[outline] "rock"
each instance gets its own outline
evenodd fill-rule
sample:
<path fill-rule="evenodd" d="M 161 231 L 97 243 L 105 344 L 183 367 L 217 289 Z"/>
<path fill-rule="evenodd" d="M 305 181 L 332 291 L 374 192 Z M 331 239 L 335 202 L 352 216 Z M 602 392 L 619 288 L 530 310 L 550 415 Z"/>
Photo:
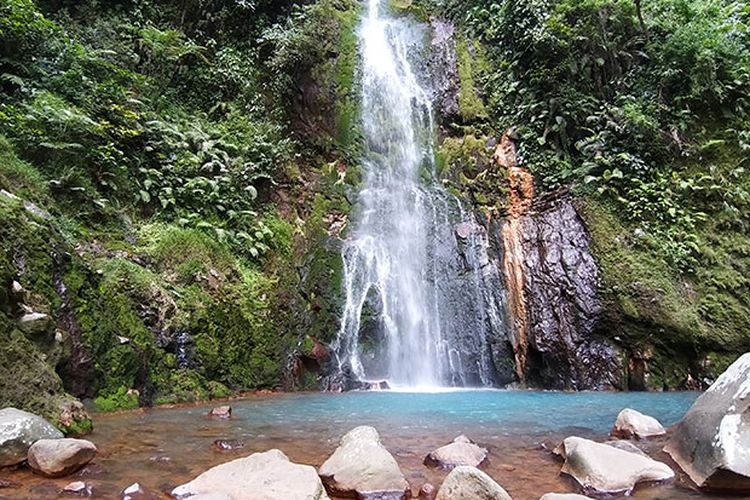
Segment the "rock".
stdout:
<path fill-rule="evenodd" d="M 460 465 L 467 465 L 477 467 L 486 460 L 488 453 L 486 449 L 478 446 L 465 436 L 461 435 L 454 439 L 452 443 L 439 448 L 426 456 L 424 460 L 425 465 L 447 469 L 451 469 Z"/>
<path fill-rule="evenodd" d="M 750 353 L 746 353 L 737 360 L 698 398 L 679 424 L 664 449 L 699 487 L 710 490 L 725 490 L 741 493 L 750 493 L 750 417 Z"/>
<path fill-rule="evenodd" d="M 208 416 L 212 418 L 223 419 L 227 419 L 231 418 L 232 412 L 232 408 L 229 406 L 220 406 L 213 409 L 209 411 Z"/>
<path fill-rule="evenodd" d="M 27 460 L 30 468 L 35 472 L 48 477 L 62 477 L 77 471 L 93 459 L 97 452 L 96 446 L 88 440 L 68 438 L 61 439 L 40 439 L 29 448 Z"/>
<path fill-rule="evenodd" d="M 17 488 L 21 485 L 18 483 L 10 480 L 4 479 L 0 479 L 0 489 L 6 489 Z"/>
<path fill-rule="evenodd" d="M 544 495 L 538 500 L 592 500 L 591 497 L 573 493 L 566 493 L 562 494 L 558 493 L 548 493 Z"/>
<path fill-rule="evenodd" d="M 61 495 L 72 496 L 76 496 L 87 497 L 92 496 L 93 491 L 91 486 L 86 483 L 82 481 L 76 481 L 70 483 L 64 487 L 61 491 Z"/>
<path fill-rule="evenodd" d="M 224 495 L 210 498 L 224 498 L 234 500 L 267 500 L 276 498 L 290 500 L 329 500 L 325 490 L 314 468 L 310 466 L 292 463 L 283 452 L 274 449 L 263 453 L 257 453 L 216 466 L 203 473 L 190 482 L 176 488 L 170 493 L 179 498 L 190 497 L 191 499 L 198 498 L 192 495 Z"/>
<path fill-rule="evenodd" d="M 73 399 L 65 399 L 59 405 L 59 415 L 58 420 L 59 424 L 65 431 L 68 436 L 72 437 L 85 435 L 91 433 L 93 429 L 93 422 L 80 401 Z"/>
<path fill-rule="evenodd" d="M 610 434 L 613 436 L 624 439 L 636 438 L 640 439 L 664 435 L 666 432 L 663 426 L 654 418 L 632 409 L 626 408 L 619 413 Z"/>
<path fill-rule="evenodd" d="M 23 315 L 18 321 L 19 328 L 25 333 L 31 335 L 37 335 L 45 333 L 52 327 L 52 323 L 51 319 L 47 314 L 35 312 L 30 312 Z"/>
<path fill-rule="evenodd" d="M 394 458 L 381 443 L 377 430 L 368 426 L 360 426 L 350 431 L 341 438 L 340 445 L 319 469 L 319 473 L 330 494 L 348 496 L 355 495 L 359 498 L 367 498 L 371 497 L 385 500 L 406 498 L 406 493 L 409 489 L 409 485 Z"/>
<path fill-rule="evenodd" d="M 469 223 L 463 222 L 455 225 L 455 231 L 457 236 L 462 239 L 467 239 L 474 231 L 474 226 Z"/>
<path fill-rule="evenodd" d="M 50 423 L 39 416 L 13 408 L 0 409 L 0 467 L 14 465 L 26 459 L 28 450 L 35 442 L 41 439 L 59 439 L 64 437 L 62 433 Z"/>
<path fill-rule="evenodd" d="M 243 448 L 246 444 L 244 442 L 237 440 L 228 440 L 218 439 L 213 442 L 213 446 L 217 449 L 221 451 L 229 451 Z"/>
<path fill-rule="evenodd" d="M 143 486 L 139 483 L 134 483 L 122 491 L 120 495 L 120 500 L 161 500 L 163 496 Z"/>
<path fill-rule="evenodd" d="M 475 467 L 467 466 L 458 466 L 452 470 L 450 474 L 446 477 L 439 490 L 437 495 L 436 500 L 511 500 L 510 495 L 498 484 L 489 476 Z"/>
<path fill-rule="evenodd" d="M 368 382 L 369 386 L 369 390 L 377 391 L 386 390 L 390 390 L 390 386 L 388 382 L 389 381 L 383 380 L 381 381 L 376 381 Z"/>
<path fill-rule="evenodd" d="M 623 440 L 614 440 L 610 441 L 605 441 L 603 444 L 625 451 L 638 454 L 646 457 L 649 456 L 639 448 L 629 441 Z"/>
<path fill-rule="evenodd" d="M 425 483 L 420 489 L 417 498 L 420 500 L 434 500 L 436 493 L 436 488 L 430 483 Z"/>
<path fill-rule="evenodd" d="M 629 494 L 637 483 L 646 482 L 664 481 L 674 478 L 674 472 L 665 464 L 654 460 L 648 457 L 589 440 L 577 437 L 567 437 L 557 449 L 566 461 L 560 471 L 573 477 L 583 488 L 585 492 L 600 494 Z"/>

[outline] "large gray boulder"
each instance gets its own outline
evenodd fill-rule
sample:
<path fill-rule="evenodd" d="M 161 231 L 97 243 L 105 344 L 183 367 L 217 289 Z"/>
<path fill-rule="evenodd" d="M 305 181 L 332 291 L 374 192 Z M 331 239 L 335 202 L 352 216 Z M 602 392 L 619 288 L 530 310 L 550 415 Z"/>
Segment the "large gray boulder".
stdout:
<path fill-rule="evenodd" d="M 35 442 L 41 439 L 59 439 L 64 437 L 62 433 L 50 423 L 37 415 L 13 408 L 0 409 L 0 467 L 18 464 L 26 459 L 28 450 Z"/>
<path fill-rule="evenodd" d="M 435 500 L 512 500 L 509 494 L 487 474 L 472 466 L 458 466 L 452 470 L 442 483 Z"/>
<path fill-rule="evenodd" d="M 27 458 L 29 466 L 36 473 L 49 477 L 63 477 L 76 471 L 88 463 L 96 456 L 97 450 L 95 445 L 89 441 L 81 439 L 65 438 L 61 439 L 42 439 L 37 441 L 29 448 Z"/>
<path fill-rule="evenodd" d="M 368 426 L 360 426 L 350 431 L 341 438 L 340 445 L 319 469 L 319 474 L 331 494 L 361 498 L 377 498 L 381 500 L 399 500 L 405 498 L 409 486 L 395 459 L 381 443 L 377 430 Z"/>
<path fill-rule="evenodd" d="M 424 460 L 425 465 L 449 469 L 462 465 L 478 466 L 486 460 L 488 453 L 487 449 L 478 446 L 465 436 L 461 435 L 456 438 L 449 444 L 441 447 L 428 454 Z"/>
<path fill-rule="evenodd" d="M 276 449 L 261 453 L 257 453 L 216 466 L 201 474 L 191 481 L 172 490 L 172 495 L 178 498 L 210 498 L 232 500 L 270 500 L 274 499 L 299 500 L 328 500 L 328 496 L 313 466 L 292 463 L 284 453 Z"/>
<path fill-rule="evenodd" d="M 706 489 L 725 490 L 748 493 L 750 489 L 750 353 L 746 353 L 733 363 L 696 401 L 676 428 L 664 449 L 699 487 Z"/>
<path fill-rule="evenodd" d="M 629 408 L 624 408 L 618 415 L 610 434 L 618 438 L 627 439 L 635 438 L 640 439 L 649 438 L 664 435 L 666 431 L 659 421 L 652 417 Z"/>
<path fill-rule="evenodd" d="M 659 482 L 669 480 L 674 477 L 674 472 L 665 464 L 654 460 L 644 455 L 627 451 L 608 445 L 577 437 L 567 437 L 558 448 L 558 452 L 566 460 L 560 472 L 570 475 L 577 481 L 585 491 L 598 494 L 629 494 L 636 484 L 643 482 Z"/>

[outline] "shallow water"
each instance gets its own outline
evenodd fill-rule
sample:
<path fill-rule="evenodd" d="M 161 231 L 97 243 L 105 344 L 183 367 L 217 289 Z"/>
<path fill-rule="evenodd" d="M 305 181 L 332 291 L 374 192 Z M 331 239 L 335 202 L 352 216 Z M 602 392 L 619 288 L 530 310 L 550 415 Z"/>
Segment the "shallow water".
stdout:
<path fill-rule="evenodd" d="M 211 420 L 205 417 L 208 405 L 168 409 L 164 408 L 114 415 L 95 415 L 95 432 L 89 437 L 101 450 L 90 472 L 100 472 L 84 478 L 92 485 L 96 498 L 115 498 L 123 488 L 137 481 L 155 490 L 167 491 L 214 465 L 258 451 L 279 447 L 294 461 L 318 466 L 333 452 L 341 435 L 356 425 L 373 425 L 379 430 L 383 443 L 395 456 L 416 493 L 424 481 L 439 485 L 446 473 L 429 469 L 421 463 L 425 455 L 462 433 L 490 449 L 490 461 L 481 467 L 506 488 L 515 500 L 534 499 L 549 491 L 575 491 L 573 482 L 559 475 L 560 464 L 548 450 L 563 438 L 572 434 L 604 440 L 618 412 L 627 406 L 655 416 L 666 426 L 676 423 L 699 394 L 691 392 L 659 393 L 575 393 L 484 390 L 428 393 L 374 392 L 335 394 L 314 393 L 267 395 L 232 401 L 233 417 L 230 421 Z M 75 476 L 57 480 L 38 478 L 26 470 L 10 471 L 0 471 L 0 478 L 22 483 L 19 488 L 0 490 L 0 498 L 56 498 L 58 490 L 71 481 L 81 479 Z M 703 496 L 691 490 L 683 477 L 671 484 L 642 488 L 635 492 L 634 497 L 656 499 L 678 499 Z M 218 451 L 211 446 L 215 439 L 236 439 L 246 443 L 243 449 L 232 451 Z M 674 466 L 660 450 L 662 442 L 652 441 L 641 445 L 653 456 Z"/>

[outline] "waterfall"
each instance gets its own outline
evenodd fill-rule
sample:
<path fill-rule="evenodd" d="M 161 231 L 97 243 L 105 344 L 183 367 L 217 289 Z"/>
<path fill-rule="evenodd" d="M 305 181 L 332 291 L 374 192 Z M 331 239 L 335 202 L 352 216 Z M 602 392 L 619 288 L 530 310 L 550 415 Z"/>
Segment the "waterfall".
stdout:
<path fill-rule="evenodd" d="M 350 234 L 343 247 L 345 303 L 334 348 L 339 370 L 360 380 L 387 379 L 394 386 L 419 387 L 452 386 L 489 386 L 498 384 L 498 372 L 492 347 L 506 337 L 502 286 L 497 264 L 490 261 L 486 231 L 456 197 L 442 188 L 436 176 L 433 144 L 435 140 L 431 91 L 420 79 L 413 67 L 423 47 L 424 35 L 415 25 L 388 16 L 379 0 L 370 0 L 360 31 L 360 44 L 363 63 L 362 100 L 362 122 L 364 134 L 363 181 L 354 215 Z"/>

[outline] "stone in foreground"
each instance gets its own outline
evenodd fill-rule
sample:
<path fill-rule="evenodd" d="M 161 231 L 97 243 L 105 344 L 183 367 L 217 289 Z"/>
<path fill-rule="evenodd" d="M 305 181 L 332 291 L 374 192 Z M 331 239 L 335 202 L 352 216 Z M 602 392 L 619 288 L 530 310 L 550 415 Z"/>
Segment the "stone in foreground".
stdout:
<path fill-rule="evenodd" d="M 261 453 L 257 453 L 213 467 L 191 481 L 172 490 L 172 495 L 178 498 L 220 498 L 230 500 L 269 500 L 274 499 L 297 500 L 329 500 L 325 490 L 314 468 L 310 466 L 292 463 L 284 453 L 276 449 Z"/>
<path fill-rule="evenodd" d="M 95 457 L 97 450 L 94 444 L 86 440 L 67 438 L 61 439 L 43 439 L 36 442 L 29 448 L 27 458 L 29 466 L 36 473 L 49 477 L 62 477 L 72 473 L 83 467 Z"/>
<path fill-rule="evenodd" d="M 360 499 L 375 498 L 382 500 L 399 500 L 405 498 L 409 486 L 395 459 L 381 443 L 376 429 L 368 426 L 360 426 L 350 431 L 342 437 L 340 445 L 319 469 L 319 473 L 329 492 L 334 495 L 355 496 Z"/>
<path fill-rule="evenodd" d="M 465 436 L 461 435 L 456 438 L 449 444 L 439 448 L 426 456 L 424 460 L 425 465 L 446 469 L 450 469 L 462 465 L 477 467 L 486 460 L 488 453 L 487 449 L 480 447 Z"/>
<path fill-rule="evenodd" d="M 122 491 L 120 495 L 120 500 L 161 500 L 163 496 L 145 487 L 139 483 L 133 483 Z"/>
<path fill-rule="evenodd" d="M 509 494 L 487 474 L 472 466 L 458 466 L 452 470 L 442 483 L 435 500 L 512 500 Z"/>
<path fill-rule="evenodd" d="M 0 409 L 0 467 L 18 464 L 27 458 L 27 453 L 32 444 L 41 439 L 59 439 L 64 437 L 62 433 L 50 423 L 39 416 L 13 408 Z"/>
<path fill-rule="evenodd" d="M 674 478 L 674 472 L 665 464 L 654 460 L 649 457 L 616 448 L 612 446 L 577 437 L 567 437 L 558 449 L 565 462 L 560 471 L 571 476 L 579 483 L 586 493 L 607 494 L 629 494 L 636 484 L 643 482 L 659 482 Z"/>
<path fill-rule="evenodd" d="M 592 500 L 591 497 L 573 493 L 548 493 L 544 495 L 538 500 Z"/>
<path fill-rule="evenodd" d="M 666 431 L 659 421 L 652 417 L 629 408 L 625 408 L 619 413 L 610 434 L 621 439 L 629 439 L 633 438 L 642 439 L 665 435 Z"/>
<path fill-rule="evenodd" d="M 710 490 L 719 490 L 750 494 L 750 353 L 746 353 L 731 365 L 696 401 L 679 424 L 664 449 L 699 487 Z"/>

